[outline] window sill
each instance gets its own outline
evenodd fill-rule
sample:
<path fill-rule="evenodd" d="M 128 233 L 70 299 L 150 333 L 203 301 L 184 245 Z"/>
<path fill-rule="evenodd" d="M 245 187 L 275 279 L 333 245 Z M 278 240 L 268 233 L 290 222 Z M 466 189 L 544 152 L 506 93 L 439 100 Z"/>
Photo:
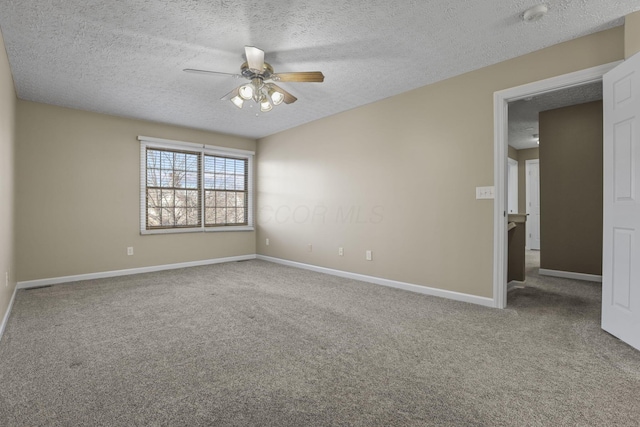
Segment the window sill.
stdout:
<path fill-rule="evenodd" d="M 173 234 L 180 233 L 198 233 L 219 232 L 250 231 L 255 231 L 255 228 L 252 226 L 230 226 L 226 227 L 222 226 L 222 227 L 193 228 L 191 229 L 187 228 L 183 229 L 168 229 L 146 230 L 141 230 L 139 234 L 143 235 Z"/>

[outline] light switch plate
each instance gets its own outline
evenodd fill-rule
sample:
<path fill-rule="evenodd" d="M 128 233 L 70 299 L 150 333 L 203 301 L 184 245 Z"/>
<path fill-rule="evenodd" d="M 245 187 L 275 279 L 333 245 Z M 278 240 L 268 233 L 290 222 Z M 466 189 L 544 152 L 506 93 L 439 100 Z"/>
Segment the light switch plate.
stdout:
<path fill-rule="evenodd" d="M 476 187 L 476 199 L 494 199 L 494 186 L 487 186 L 485 187 Z"/>

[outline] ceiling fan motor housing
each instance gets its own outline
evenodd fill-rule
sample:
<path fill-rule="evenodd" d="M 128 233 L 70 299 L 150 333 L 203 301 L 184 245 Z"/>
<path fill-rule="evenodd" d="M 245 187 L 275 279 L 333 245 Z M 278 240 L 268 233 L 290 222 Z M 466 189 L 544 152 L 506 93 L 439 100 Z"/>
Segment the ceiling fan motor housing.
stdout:
<path fill-rule="evenodd" d="M 250 69 L 247 62 L 244 62 L 241 67 L 241 75 L 250 80 L 257 78 L 264 80 L 266 80 L 270 78 L 274 71 L 271 65 L 265 62 L 263 63 L 263 67 L 262 71 L 258 73 L 254 70 Z"/>

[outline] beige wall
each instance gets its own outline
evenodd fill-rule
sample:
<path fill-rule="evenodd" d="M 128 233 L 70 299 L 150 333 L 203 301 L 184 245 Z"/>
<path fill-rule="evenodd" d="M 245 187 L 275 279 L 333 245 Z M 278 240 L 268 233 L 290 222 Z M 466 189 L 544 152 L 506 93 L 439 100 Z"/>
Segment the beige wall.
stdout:
<path fill-rule="evenodd" d="M 258 141 L 258 253 L 305 263 L 486 297 L 492 297 L 493 201 L 475 199 L 475 187 L 493 185 L 493 92 L 500 90 L 622 59 L 624 52 L 623 28 L 619 27 L 551 47 L 302 126 Z M 373 261 L 365 261 L 366 249 L 373 250 Z M 344 247 L 344 256 L 338 256 L 338 246 Z M 308 253 L 307 244 L 313 244 L 313 251 Z M 265 238 L 270 238 L 271 246 L 265 246 Z"/>
<path fill-rule="evenodd" d="M 518 150 L 513 147 L 509 145 L 508 148 L 508 157 L 514 160 L 518 160 Z"/>
<path fill-rule="evenodd" d="M 634 54 L 640 52 L 640 11 L 625 16 L 625 23 L 624 27 L 625 31 L 625 58 L 629 58 Z"/>
<path fill-rule="evenodd" d="M 602 170 L 603 148 L 602 101 L 598 101 L 542 112 L 539 115 L 540 144 L 541 268 L 555 270 L 598 275 L 602 275 L 603 174 Z"/>
<path fill-rule="evenodd" d="M 14 147 L 15 134 L 14 130 L 16 99 L 16 95 L 2 36 L 0 33 L 0 323 L 4 317 L 15 287 L 14 250 Z M 6 273 L 9 273 L 9 285 L 6 287 Z"/>
<path fill-rule="evenodd" d="M 136 138 L 140 135 L 255 150 L 255 141 L 247 139 L 51 106 L 18 100 L 16 136 L 16 188 L 17 278 L 22 281 L 216 258 L 255 253 L 255 232 L 215 232 L 141 236 L 139 232 L 140 204 L 140 145 Z M 134 256 L 126 256 L 127 246 L 134 246 Z"/>
<path fill-rule="evenodd" d="M 539 148 L 531 148 L 529 149 L 518 150 L 518 207 L 519 213 L 526 213 L 526 161 L 529 160 L 539 159 Z"/>

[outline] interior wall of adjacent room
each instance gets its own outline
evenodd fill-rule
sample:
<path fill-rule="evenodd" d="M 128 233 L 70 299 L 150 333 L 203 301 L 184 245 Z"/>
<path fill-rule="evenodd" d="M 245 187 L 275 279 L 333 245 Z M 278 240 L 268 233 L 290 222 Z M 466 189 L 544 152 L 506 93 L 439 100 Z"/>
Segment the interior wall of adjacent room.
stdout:
<path fill-rule="evenodd" d="M 140 235 L 140 144 L 136 136 L 141 135 L 250 150 L 255 150 L 255 140 L 65 108 L 20 100 L 17 105 L 16 150 L 16 234 L 17 278 L 22 281 L 244 255 L 255 253 L 255 232 L 222 232 Z M 134 247 L 134 256 L 127 256 L 127 247 Z"/>
<path fill-rule="evenodd" d="M 539 116 L 540 148 L 540 198 L 541 268 L 545 269 L 598 275 L 602 275 L 603 189 L 603 115 L 602 100 L 541 112 Z"/>
<path fill-rule="evenodd" d="M 538 146 L 534 148 L 518 150 L 518 207 L 519 213 L 526 213 L 526 194 L 527 190 L 526 163 L 527 160 L 539 159 L 539 151 Z"/>
<path fill-rule="evenodd" d="M 4 317 L 11 299 L 16 284 L 14 262 L 14 161 L 15 139 L 15 112 L 17 99 L 3 39 L 0 33 L 0 323 Z M 7 283 L 7 272 L 9 279 Z"/>
<path fill-rule="evenodd" d="M 640 11 L 638 11 L 625 16 L 625 26 L 624 27 L 625 33 L 625 58 L 628 58 L 637 53 L 640 52 Z"/>
<path fill-rule="evenodd" d="M 493 200 L 475 200 L 475 187 L 493 185 L 493 95 L 496 91 L 623 59 L 624 52 L 623 27 L 618 27 L 557 45 L 298 127 L 258 140 L 258 254 L 490 298 L 493 292 Z M 365 260 L 365 250 L 372 250 L 373 261 Z M 344 256 L 338 256 L 338 247 L 344 247 Z"/>

